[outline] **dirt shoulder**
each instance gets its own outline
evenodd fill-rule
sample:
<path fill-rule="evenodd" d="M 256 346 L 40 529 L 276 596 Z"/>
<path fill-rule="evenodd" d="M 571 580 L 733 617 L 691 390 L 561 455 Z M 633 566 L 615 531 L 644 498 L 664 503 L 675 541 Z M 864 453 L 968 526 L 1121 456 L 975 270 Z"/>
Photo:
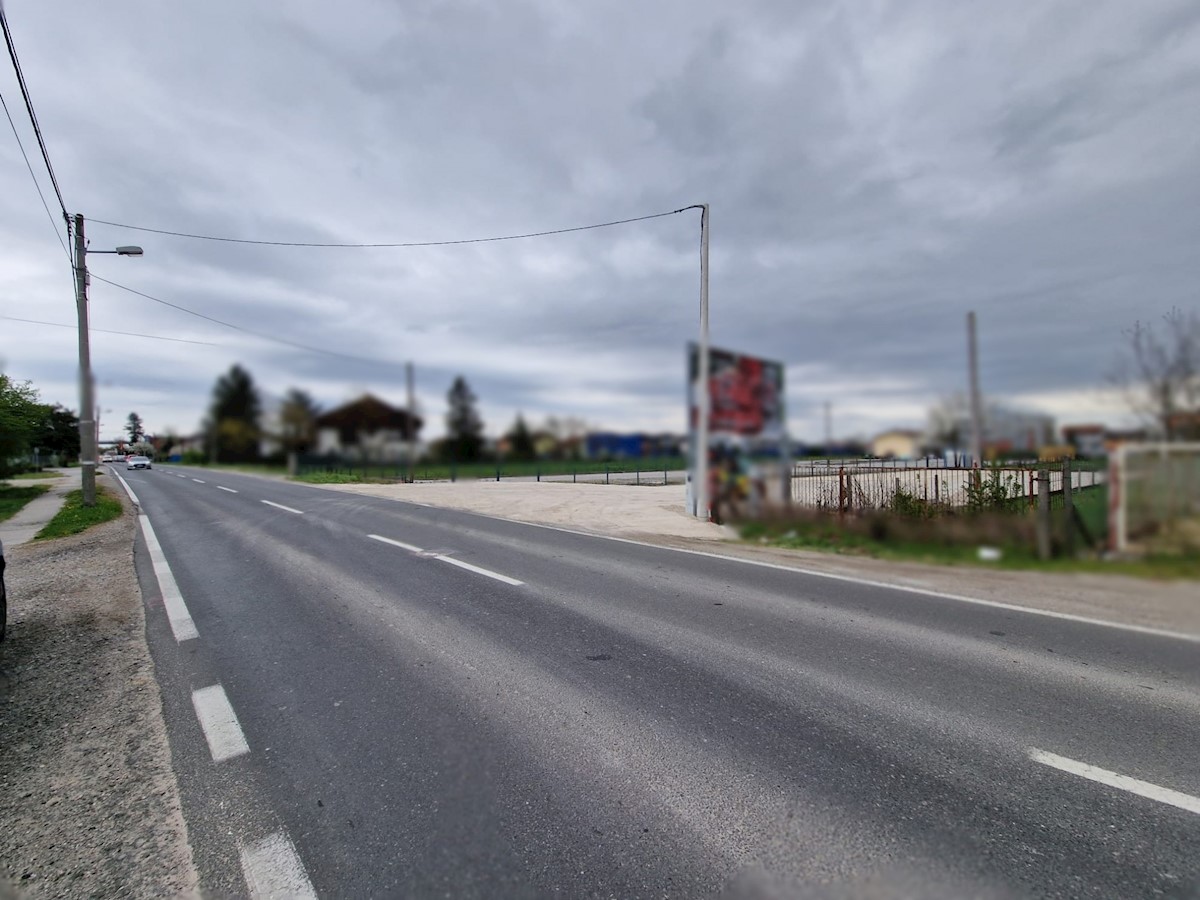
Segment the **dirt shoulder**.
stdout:
<path fill-rule="evenodd" d="M 8 554 L 9 634 L 0 647 L 0 850 L 0 895 L 6 886 L 30 897 L 120 896 L 149 897 L 194 895 L 197 883 L 170 758 L 158 686 L 146 641 L 143 606 L 131 556 L 137 519 L 123 494 L 124 516 L 76 536 L 15 547 Z"/>
<path fill-rule="evenodd" d="M 1043 573 L 960 565 L 952 566 L 882 560 L 867 557 L 761 547 L 740 543 L 730 529 L 698 521 L 684 512 L 684 488 L 677 486 L 634 486 L 516 482 L 465 481 L 449 483 L 323 485 L 328 489 L 465 510 L 531 523 L 551 525 L 678 548 L 711 552 L 843 577 L 849 577 L 1183 633 L 1200 635 L 1200 590 L 1195 582 L 1154 581 L 1116 575 Z"/>

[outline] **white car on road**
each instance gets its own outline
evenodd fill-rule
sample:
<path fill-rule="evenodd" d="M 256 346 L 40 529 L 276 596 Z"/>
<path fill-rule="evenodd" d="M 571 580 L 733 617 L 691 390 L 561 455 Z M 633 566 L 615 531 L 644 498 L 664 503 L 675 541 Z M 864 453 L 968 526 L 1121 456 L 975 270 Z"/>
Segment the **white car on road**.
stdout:
<path fill-rule="evenodd" d="M 126 466 L 127 470 L 140 469 L 152 469 L 152 464 L 150 459 L 145 456 L 132 456 L 127 459 Z"/>

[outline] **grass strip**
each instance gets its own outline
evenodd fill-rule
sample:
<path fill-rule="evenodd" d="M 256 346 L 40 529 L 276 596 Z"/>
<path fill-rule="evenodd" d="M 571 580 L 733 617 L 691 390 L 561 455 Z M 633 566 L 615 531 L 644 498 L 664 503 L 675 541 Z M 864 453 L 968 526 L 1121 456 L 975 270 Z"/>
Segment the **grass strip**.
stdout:
<path fill-rule="evenodd" d="M 35 537 L 35 540 L 53 539 L 80 533 L 91 527 L 119 517 L 123 510 L 121 502 L 109 491 L 97 485 L 96 504 L 90 508 L 83 505 L 82 490 L 76 490 L 68 493 L 63 506 L 58 512 Z"/>

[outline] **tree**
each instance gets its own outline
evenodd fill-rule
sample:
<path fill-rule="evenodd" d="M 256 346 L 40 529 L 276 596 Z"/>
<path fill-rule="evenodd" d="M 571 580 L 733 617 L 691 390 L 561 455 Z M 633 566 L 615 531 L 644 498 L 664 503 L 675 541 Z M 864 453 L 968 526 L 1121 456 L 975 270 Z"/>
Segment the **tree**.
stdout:
<path fill-rule="evenodd" d="M 280 442 L 287 453 L 304 453 L 310 450 L 315 440 L 315 421 L 320 413 L 319 406 L 309 393 L 299 388 L 291 388 L 285 396 L 280 409 L 280 423 L 281 427 Z"/>
<path fill-rule="evenodd" d="M 130 443 L 135 444 L 140 443 L 145 433 L 144 425 L 140 416 L 135 412 L 131 412 L 127 418 L 126 431 L 129 435 Z"/>
<path fill-rule="evenodd" d="M 536 455 L 532 436 L 522 415 L 519 412 L 512 428 L 507 436 L 510 442 L 510 452 L 512 457 L 517 460 L 533 460 Z"/>
<path fill-rule="evenodd" d="M 54 405 L 41 405 L 42 415 L 41 424 L 31 443 L 42 450 L 55 454 L 64 459 L 78 459 L 80 452 L 79 418 L 70 410 L 55 403 Z"/>
<path fill-rule="evenodd" d="M 44 420 L 44 408 L 38 402 L 38 394 L 30 382 L 17 382 L 0 373 L 0 474 L 7 474 L 15 468 L 12 463 L 28 453 L 33 440 Z"/>
<path fill-rule="evenodd" d="M 1138 321 L 1124 333 L 1127 345 L 1111 377 L 1112 382 L 1122 390 L 1131 409 L 1154 426 L 1167 440 L 1181 440 L 1194 436 L 1198 428 L 1196 420 L 1200 413 L 1200 316 L 1194 310 L 1187 313 L 1173 307 L 1163 318 L 1162 332 L 1156 331 L 1153 325 Z"/>
<path fill-rule="evenodd" d="M 261 403 L 258 392 L 248 371 L 235 364 L 227 373 L 219 378 L 214 386 L 212 403 L 206 423 L 207 447 L 210 459 L 238 462 L 257 459 L 259 451 Z"/>
<path fill-rule="evenodd" d="M 483 424 L 476 407 L 477 399 L 461 374 L 454 381 L 447 395 L 449 409 L 446 416 L 447 438 L 444 442 L 445 453 L 453 459 L 461 462 L 474 461 L 481 456 L 483 445 Z"/>

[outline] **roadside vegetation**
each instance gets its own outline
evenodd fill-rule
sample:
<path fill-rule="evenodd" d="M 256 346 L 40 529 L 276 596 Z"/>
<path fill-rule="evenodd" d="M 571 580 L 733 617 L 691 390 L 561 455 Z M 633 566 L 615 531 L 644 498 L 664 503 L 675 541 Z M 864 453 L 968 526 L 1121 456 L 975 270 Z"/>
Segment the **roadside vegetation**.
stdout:
<path fill-rule="evenodd" d="M 866 514 L 841 516 L 827 512 L 799 512 L 775 519 L 741 522 L 738 533 L 748 542 L 782 548 L 812 550 L 903 561 L 1041 571 L 1116 574 L 1155 579 L 1200 579 L 1200 556 L 1193 554 L 1152 555 L 1128 559 L 1111 559 L 1104 556 L 1107 525 L 1107 489 L 1103 486 L 1075 491 L 1074 500 L 1077 516 L 1069 523 L 1060 509 L 1054 510 L 1054 558 L 1040 559 L 1035 548 L 1033 512 L 1025 499 L 1002 496 L 998 490 L 986 495 L 986 481 L 981 492 L 971 499 L 973 507 L 958 512 L 936 511 L 899 491 L 889 508 L 870 511 Z M 1075 528 L 1075 552 L 1066 552 L 1064 538 L 1067 528 Z M 989 548 L 991 558 L 981 558 L 980 548 Z"/>
<path fill-rule="evenodd" d="M 10 476 L 10 480 L 39 480 L 54 479 L 62 477 L 61 473 L 49 471 L 33 471 L 31 472 L 25 472 Z"/>
<path fill-rule="evenodd" d="M 35 536 L 35 540 L 53 539 L 80 533 L 91 527 L 119 517 L 123 510 L 122 504 L 108 489 L 97 485 L 97 495 L 95 507 L 83 507 L 81 489 L 67 493 L 64 505 L 45 527 Z"/>
<path fill-rule="evenodd" d="M 0 521 L 6 520 L 14 516 L 26 505 L 49 490 L 48 486 L 44 485 L 12 486 L 0 484 Z"/>

